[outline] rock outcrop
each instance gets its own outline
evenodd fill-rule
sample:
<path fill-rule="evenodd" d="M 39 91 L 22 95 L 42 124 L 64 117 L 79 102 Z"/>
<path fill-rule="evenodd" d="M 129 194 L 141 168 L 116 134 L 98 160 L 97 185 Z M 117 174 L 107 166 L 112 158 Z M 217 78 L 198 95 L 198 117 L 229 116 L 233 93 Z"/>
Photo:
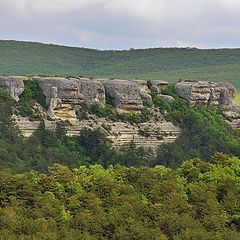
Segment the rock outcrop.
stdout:
<path fill-rule="evenodd" d="M 150 80 L 149 82 L 148 80 L 149 89 L 158 93 L 162 93 L 160 92 L 168 86 L 168 82 L 167 82 L 160 80 Z"/>
<path fill-rule="evenodd" d="M 8 92 L 12 98 L 16 101 L 19 101 L 19 96 L 23 93 L 24 89 L 24 80 L 27 80 L 27 78 L 23 77 L 14 76 L 10 77 L 0 76 L 0 89 L 1 89 Z"/>
<path fill-rule="evenodd" d="M 104 84 L 105 89 L 107 97 L 111 99 L 113 105 L 117 110 L 119 112 L 132 111 L 137 112 L 141 111 L 143 107 L 143 103 L 140 95 L 140 91 L 141 87 L 135 82 L 124 80 L 110 80 Z"/>
<path fill-rule="evenodd" d="M 171 102 L 175 100 L 174 97 L 168 95 L 160 94 L 155 95 L 159 98 L 160 98 L 168 102 Z"/>
<path fill-rule="evenodd" d="M 132 124 L 118 120 L 113 121 L 108 118 L 100 118 L 95 115 L 87 113 L 84 119 L 79 118 L 84 111 L 82 103 L 91 104 L 97 104 L 106 105 L 106 99 L 112 103 L 115 108 L 119 113 L 126 112 L 140 112 L 143 108 L 145 102 L 152 103 L 151 91 L 157 92 L 157 97 L 170 102 L 175 100 L 173 97 L 162 94 L 162 90 L 167 87 L 167 83 L 159 80 L 146 81 L 144 80 L 134 80 L 130 81 L 124 80 L 113 80 L 101 79 L 97 80 L 85 78 L 34 77 L 43 93 L 49 106 L 47 111 L 36 104 L 35 108 L 41 112 L 45 123 L 46 128 L 54 129 L 59 120 L 68 120 L 70 124 L 66 129 L 69 136 L 78 135 L 82 129 L 87 128 L 95 129 L 100 127 L 112 142 L 114 146 L 120 147 L 125 145 L 132 141 L 138 146 L 155 147 L 160 144 L 174 141 L 181 132 L 181 129 L 164 119 L 159 108 L 150 107 L 150 119 L 146 122 L 139 124 Z M 200 81 L 181 81 L 175 85 L 175 91 L 178 96 L 186 100 L 192 106 L 210 106 L 220 108 L 229 123 L 236 128 L 240 128 L 240 107 L 235 105 L 233 101 L 236 94 L 236 89 L 231 85 L 227 83 L 216 83 Z M 0 77 L 0 89 L 5 90 L 17 101 L 24 90 L 24 83 L 29 78 L 21 77 Z M 28 137 L 38 128 L 40 121 L 31 121 L 28 117 L 14 116 L 15 122 L 24 135 Z M 53 119 L 51 121 L 47 120 L 49 116 Z"/>
<path fill-rule="evenodd" d="M 175 90 L 178 96 L 186 100 L 192 106 L 209 106 L 219 108 L 222 112 L 230 126 L 234 128 L 240 128 L 240 106 L 234 104 L 234 99 L 236 96 L 236 90 L 231 84 L 227 83 L 217 83 L 201 81 L 181 81 L 175 85 Z"/>
<path fill-rule="evenodd" d="M 122 147 L 128 145 L 132 141 L 138 146 L 148 147 L 155 148 L 163 143 L 169 143 L 175 141 L 181 132 L 181 129 L 170 122 L 167 122 L 163 120 L 158 122 L 149 122 L 138 124 L 132 125 L 128 123 L 119 121 L 112 121 L 108 119 L 93 117 L 89 119 L 80 120 L 77 119 L 69 121 L 70 125 L 66 127 L 67 135 L 71 136 L 75 136 L 80 134 L 81 130 L 85 128 L 96 129 L 100 128 L 105 133 L 107 137 L 112 143 L 114 147 Z M 32 135 L 34 131 L 39 127 L 40 121 L 30 121 L 26 118 L 19 117 L 15 116 L 15 120 L 16 124 L 22 132 L 24 136 L 28 137 Z M 55 129 L 57 121 L 51 121 L 45 120 L 45 127 L 49 129 Z"/>
<path fill-rule="evenodd" d="M 231 84 L 225 83 L 216 83 L 201 81 L 181 81 L 175 85 L 175 90 L 178 96 L 188 101 L 188 103 L 192 106 L 211 106 L 219 108 L 223 110 L 227 110 L 232 108 L 233 104 L 233 101 L 236 95 L 236 90 Z"/>
<path fill-rule="evenodd" d="M 61 78 L 52 77 L 50 78 L 36 78 L 36 79 L 46 98 L 47 104 L 49 105 L 48 114 L 53 118 L 68 119 L 72 119 L 76 118 L 76 107 L 82 103 L 93 104 L 97 103 L 101 104 L 105 104 L 105 90 L 102 84 L 96 80 L 92 80 L 84 78 L 69 78 L 71 79 Z"/>

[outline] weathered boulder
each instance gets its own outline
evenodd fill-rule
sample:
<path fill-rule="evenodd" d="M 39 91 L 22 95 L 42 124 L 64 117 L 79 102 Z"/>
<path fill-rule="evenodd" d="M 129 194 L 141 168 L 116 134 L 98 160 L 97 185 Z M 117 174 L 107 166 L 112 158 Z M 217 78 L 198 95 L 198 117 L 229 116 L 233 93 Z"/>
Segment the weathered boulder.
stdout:
<path fill-rule="evenodd" d="M 76 114 L 75 107 L 76 106 L 84 102 L 88 104 L 93 104 L 97 103 L 101 104 L 105 104 L 105 90 L 102 84 L 96 80 L 92 80 L 84 78 L 72 78 L 68 79 L 64 78 L 48 77 L 46 78 L 37 78 L 38 83 L 44 94 L 47 102 L 49 106 L 49 115 L 52 117 L 67 119 L 76 118 Z"/>
<path fill-rule="evenodd" d="M 110 80 L 104 84 L 106 95 L 111 99 L 114 106 L 118 111 L 140 111 L 143 107 L 143 103 L 140 95 L 140 91 L 139 87 L 135 82 L 124 80 Z"/>
<path fill-rule="evenodd" d="M 8 92 L 10 95 L 14 100 L 19 101 L 19 96 L 23 93 L 24 89 L 24 80 L 28 80 L 26 79 L 28 78 L 19 76 L 14 76 L 10 77 L 0 76 L 0 89 Z"/>
<path fill-rule="evenodd" d="M 188 103 L 192 106 L 210 106 L 217 107 L 223 110 L 226 110 L 232 108 L 233 104 L 233 100 L 236 94 L 236 90 L 231 84 L 225 83 L 216 83 L 201 81 L 181 81 L 175 85 L 175 90 L 178 96 L 188 101 Z"/>
<path fill-rule="evenodd" d="M 139 90 L 139 94 L 142 100 L 142 101 L 147 103 L 152 104 L 152 96 L 150 94 L 150 89 L 148 87 L 148 82 L 145 80 L 130 80 L 133 82 L 137 84 Z"/>
<path fill-rule="evenodd" d="M 149 94 L 145 92 L 142 92 L 142 90 L 139 94 L 143 102 L 153 103 L 152 102 L 152 96 Z"/>
<path fill-rule="evenodd" d="M 217 88 L 220 92 L 219 104 L 222 109 L 229 109 L 230 106 L 230 109 L 233 105 L 233 101 L 236 96 L 236 89 L 231 84 L 227 83 L 218 83 L 217 86 Z"/>
<path fill-rule="evenodd" d="M 82 78 L 77 78 L 79 79 L 73 78 L 69 80 L 71 80 L 76 81 L 80 90 L 80 92 L 82 95 L 85 103 L 90 104 L 96 104 L 96 103 L 105 105 L 106 101 L 105 100 L 105 89 L 102 83 L 94 79 Z"/>
<path fill-rule="evenodd" d="M 136 83 L 138 87 L 140 92 L 144 92 L 149 93 L 150 91 L 148 87 L 148 83 L 147 80 L 132 80 L 130 81 Z"/>
<path fill-rule="evenodd" d="M 160 92 L 168 86 L 168 82 L 167 82 L 160 80 L 149 80 L 148 83 L 150 90 L 154 91 L 158 93 L 162 93 Z"/>
<path fill-rule="evenodd" d="M 157 94 L 157 97 L 169 102 L 171 102 L 175 100 L 174 97 L 170 96 L 171 95 Z"/>

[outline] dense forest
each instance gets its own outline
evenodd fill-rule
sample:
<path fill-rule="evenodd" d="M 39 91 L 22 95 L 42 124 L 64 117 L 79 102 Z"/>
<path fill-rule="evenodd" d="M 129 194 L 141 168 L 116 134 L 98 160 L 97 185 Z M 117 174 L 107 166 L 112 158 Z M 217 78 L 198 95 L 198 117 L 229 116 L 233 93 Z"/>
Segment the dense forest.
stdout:
<path fill-rule="evenodd" d="M 238 240 L 240 236 L 240 132 L 229 127 L 218 109 L 206 108 L 192 108 L 176 96 L 171 85 L 162 93 L 174 96 L 176 101 L 167 102 L 152 95 L 154 105 L 159 108 L 165 118 L 181 127 L 182 133 L 175 143 L 160 145 L 155 153 L 152 149 L 138 148 L 132 143 L 121 149 L 115 149 L 101 130 L 84 129 L 79 136 L 72 137 L 66 136 L 65 123 L 59 122 L 55 131 L 45 129 L 44 121 L 30 138 L 24 138 L 12 121 L 11 114 L 17 109 L 20 114 L 41 120 L 41 118 L 31 111 L 32 101 L 36 101 L 46 107 L 43 97 L 32 81 L 27 87 L 17 103 L 5 92 L 0 91 L 0 234 L 0 240 L 14 239 L 32 240 L 43 239 L 82 239 L 91 240 L 108 239 L 171 240 L 193 239 L 226 240 Z M 127 114 L 119 116 L 114 113 L 110 105 L 104 106 L 85 106 L 85 110 L 97 115 L 120 119 L 131 123 L 145 121 L 148 113 L 146 105 L 141 114 Z"/>
<path fill-rule="evenodd" d="M 32 240 L 49 239 L 53 240 L 64 239 L 98 240 L 102 239 L 117 240 L 137 239 L 142 240 L 165 240 L 169 239 L 180 240 L 223 240 L 238 240 L 240 236 L 240 159 L 222 154 L 216 154 L 208 164 L 197 158 L 183 163 L 178 169 L 174 170 L 161 166 L 151 167 L 126 167 L 119 165 L 114 166 L 110 165 L 105 169 L 101 165 L 83 166 L 72 169 L 60 164 L 53 164 L 46 173 L 38 173 L 32 170 L 21 174 L 13 174 L 10 170 L 0 171 L 0 186 L 1 190 L 0 199 L 0 235 L 2 240 L 27 239 Z"/>
<path fill-rule="evenodd" d="M 33 43 L 29 42 L 5 41 L 0 41 L 0 47 L 1 57 L 0 70 L 1 74 L 12 75 L 27 75 L 78 76 L 101 77 L 109 78 L 138 79 L 158 79 L 175 82 L 181 79 L 186 79 L 214 81 L 228 81 L 240 89 L 239 73 L 240 59 L 240 49 L 207 49 L 185 48 L 163 48 L 141 49 L 134 49 L 118 51 L 102 51 L 91 49 L 60 46 L 49 44 Z"/>

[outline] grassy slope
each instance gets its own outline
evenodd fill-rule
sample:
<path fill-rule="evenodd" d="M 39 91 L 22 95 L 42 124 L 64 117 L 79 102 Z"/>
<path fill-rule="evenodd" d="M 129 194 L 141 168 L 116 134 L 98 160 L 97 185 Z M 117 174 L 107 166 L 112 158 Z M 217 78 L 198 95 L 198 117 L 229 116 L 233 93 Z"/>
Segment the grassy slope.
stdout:
<path fill-rule="evenodd" d="M 235 103 L 240 104 L 240 92 L 238 92 L 237 97 L 235 99 Z"/>
<path fill-rule="evenodd" d="M 15 74 L 27 74 L 58 75 L 87 76 L 117 78 L 132 79 L 160 79 L 170 81 L 176 81 L 179 79 L 190 79 L 216 81 L 228 81 L 232 83 L 240 90 L 240 49 L 227 49 L 209 50 L 187 49 L 168 48 L 146 49 L 126 51 L 101 51 L 90 49 L 68 47 L 35 43 L 10 41 L 0 41 L 0 74 L 10 75 Z"/>

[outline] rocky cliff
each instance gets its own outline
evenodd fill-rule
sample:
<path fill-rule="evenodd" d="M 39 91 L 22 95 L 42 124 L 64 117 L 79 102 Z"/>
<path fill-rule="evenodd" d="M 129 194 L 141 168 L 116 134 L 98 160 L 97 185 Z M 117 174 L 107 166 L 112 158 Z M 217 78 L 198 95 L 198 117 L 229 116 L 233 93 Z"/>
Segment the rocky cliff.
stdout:
<path fill-rule="evenodd" d="M 202 81 L 198 81 L 184 80 L 186 81 L 181 81 L 176 84 L 174 88 L 178 96 L 184 99 L 188 102 L 190 106 L 208 106 L 220 109 L 227 120 L 232 127 L 236 128 L 240 128 L 240 106 L 234 104 L 234 99 L 236 96 L 236 90 L 231 84 L 227 83 L 217 83 Z"/>
<path fill-rule="evenodd" d="M 160 144 L 174 141 L 181 132 L 179 128 L 172 123 L 166 121 L 158 109 L 151 107 L 151 116 L 146 122 L 135 124 L 124 121 L 117 120 L 113 120 L 107 117 L 99 117 L 93 114 L 89 114 L 83 119 L 79 117 L 83 112 L 82 104 L 92 105 L 96 104 L 103 106 L 110 102 L 118 113 L 140 113 L 146 103 L 151 104 L 152 98 L 150 93 L 154 91 L 157 96 L 167 101 L 174 101 L 173 97 L 161 94 L 162 90 L 167 87 L 168 83 L 156 80 L 152 81 L 136 80 L 129 81 L 125 80 L 114 80 L 79 78 L 36 77 L 30 79 L 23 77 L 0 77 L 0 89 L 5 90 L 17 101 L 23 92 L 27 81 L 36 81 L 45 98 L 48 108 L 46 109 L 40 108 L 46 127 L 53 130 L 59 120 L 68 122 L 66 129 L 68 135 L 78 135 L 83 128 L 90 128 L 92 129 L 101 128 L 112 142 L 114 146 L 122 146 L 127 144 L 132 141 L 139 146 L 143 146 L 154 147 Z M 236 92 L 235 88 L 229 84 L 225 83 L 215 83 L 191 81 L 181 81 L 175 85 L 175 91 L 178 96 L 184 99 L 192 106 L 198 106 L 202 105 L 220 108 L 230 121 L 232 126 L 239 127 L 240 111 L 239 107 L 234 105 L 233 102 Z M 15 114 L 13 118 L 24 136 L 29 136 L 38 128 L 40 121 L 32 119 Z"/>

